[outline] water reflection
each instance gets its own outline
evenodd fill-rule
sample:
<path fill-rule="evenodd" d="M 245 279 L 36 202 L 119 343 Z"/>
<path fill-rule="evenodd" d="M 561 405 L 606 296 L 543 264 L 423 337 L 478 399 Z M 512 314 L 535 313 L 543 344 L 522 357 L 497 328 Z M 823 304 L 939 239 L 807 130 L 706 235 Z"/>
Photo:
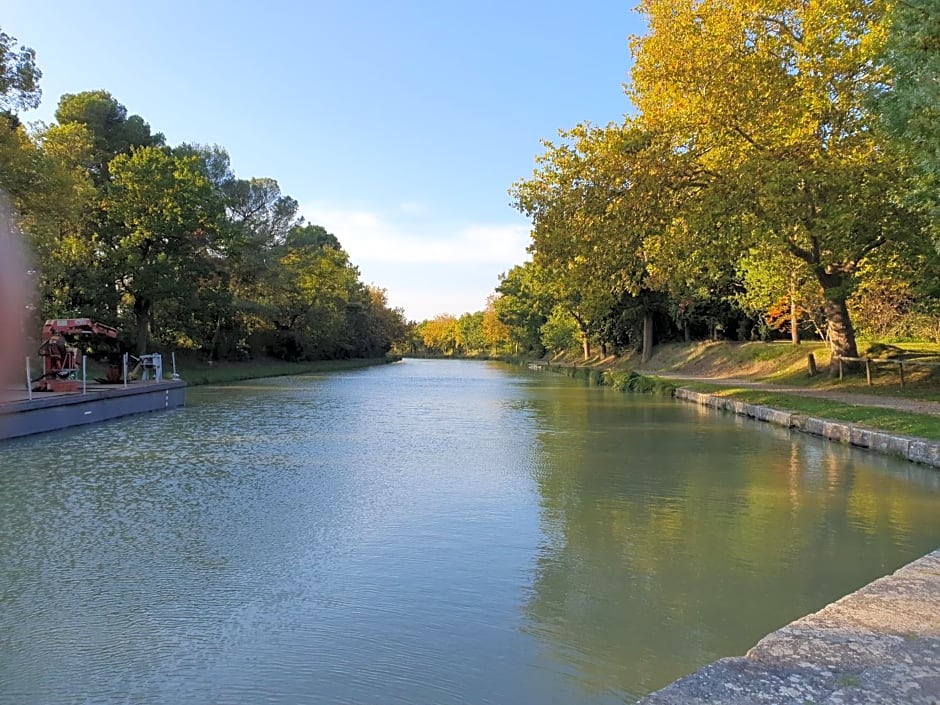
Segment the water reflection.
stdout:
<path fill-rule="evenodd" d="M 538 478 L 544 528 L 534 589 L 526 608 L 530 630 L 558 660 L 572 667 L 587 689 L 601 693 L 638 695 L 659 687 L 706 662 L 745 651 L 765 633 L 840 596 L 932 548 L 938 540 L 937 473 L 743 420 L 716 417 L 719 413 L 671 404 L 617 400 L 597 391 L 568 387 L 555 390 L 539 407 L 545 465 Z"/>
<path fill-rule="evenodd" d="M 739 654 L 768 631 L 935 547 L 940 537 L 940 474 L 683 405 L 586 388 L 567 379 L 480 363 L 424 361 L 342 374 L 260 381 L 224 388 L 192 390 L 188 409 L 4 444 L 0 453 L 0 702 L 268 703 L 622 703 L 721 655 Z"/>

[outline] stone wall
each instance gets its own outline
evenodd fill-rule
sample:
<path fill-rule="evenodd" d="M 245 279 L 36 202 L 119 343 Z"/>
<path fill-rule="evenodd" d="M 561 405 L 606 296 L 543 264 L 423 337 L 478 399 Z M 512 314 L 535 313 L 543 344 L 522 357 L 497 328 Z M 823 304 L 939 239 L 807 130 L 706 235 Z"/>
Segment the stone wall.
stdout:
<path fill-rule="evenodd" d="M 873 430 L 849 423 L 816 418 L 743 402 L 729 398 L 679 388 L 675 392 L 676 398 L 723 410 L 822 437 L 834 441 L 867 449 L 872 451 L 899 457 L 915 462 L 940 468 L 940 443 L 920 438 L 904 436 Z"/>

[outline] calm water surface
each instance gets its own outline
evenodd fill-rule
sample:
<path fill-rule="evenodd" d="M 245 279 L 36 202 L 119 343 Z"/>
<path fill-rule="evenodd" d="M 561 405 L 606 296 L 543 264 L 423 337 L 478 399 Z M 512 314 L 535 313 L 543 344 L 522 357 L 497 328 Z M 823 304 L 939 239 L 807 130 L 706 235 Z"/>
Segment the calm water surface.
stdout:
<path fill-rule="evenodd" d="M 262 380 L 230 387 L 190 390 L 188 409 L 0 444 L 0 702 L 22 705 L 60 703 L 625 703 L 721 656 L 741 654 L 763 635 L 940 545 L 940 473 L 675 402 L 585 387 L 564 377 L 475 362 L 408 361 L 397 365 L 338 374 Z"/>

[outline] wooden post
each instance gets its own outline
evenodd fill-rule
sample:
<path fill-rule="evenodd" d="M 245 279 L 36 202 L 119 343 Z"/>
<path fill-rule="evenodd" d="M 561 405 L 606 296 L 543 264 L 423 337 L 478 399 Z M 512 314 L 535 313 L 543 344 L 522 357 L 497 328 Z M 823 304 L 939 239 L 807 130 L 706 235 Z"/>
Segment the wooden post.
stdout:
<path fill-rule="evenodd" d="M 865 361 L 866 377 L 868 387 L 872 385 L 871 370 L 871 359 L 866 357 Z"/>
<path fill-rule="evenodd" d="M 904 376 L 904 371 L 903 362 L 899 361 L 898 363 L 900 380 L 900 385 L 903 389 L 905 383 Z"/>
<path fill-rule="evenodd" d="M 812 377 L 816 376 L 817 372 L 817 368 L 815 359 L 813 353 L 809 353 L 807 356 L 808 372 L 809 376 Z"/>
<path fill-rule="evenodd" d="M 844 374 L 843 371 L 843 361 L 841 356 L 838 356 L 838 360 L 839 380 L 842 381 L 843 379 Z"/>

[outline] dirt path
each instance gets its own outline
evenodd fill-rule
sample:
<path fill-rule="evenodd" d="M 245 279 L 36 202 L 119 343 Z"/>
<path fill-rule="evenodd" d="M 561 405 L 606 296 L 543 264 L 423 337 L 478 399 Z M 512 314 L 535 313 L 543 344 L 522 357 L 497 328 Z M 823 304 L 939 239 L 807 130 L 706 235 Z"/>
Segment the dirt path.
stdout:
<path fill-rule="evenodd" d="M 940 402 L 879 395 L 813 389 L 730 378 L 721 378 L 686 375 L 676 373 L 648 372 L 647 374 L 676 381 L 693 381 L 735 387 L 740 387 L 764 391 L 825 399 L 839 402 L 854 406 L 885 408 L 922 414 L 940 416 Z"/>

